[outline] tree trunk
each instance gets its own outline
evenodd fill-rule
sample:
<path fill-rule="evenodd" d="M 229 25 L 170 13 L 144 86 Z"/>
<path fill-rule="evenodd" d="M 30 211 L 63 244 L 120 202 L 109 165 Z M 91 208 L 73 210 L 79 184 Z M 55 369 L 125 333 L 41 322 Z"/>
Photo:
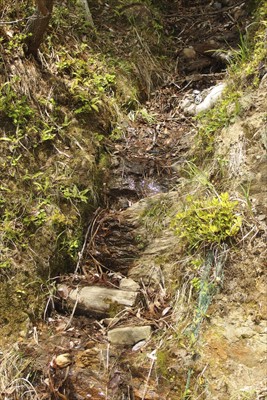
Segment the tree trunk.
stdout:
<path fill-rule="evenodd" d="M 25 41 L 25 54 L 28 55 L 32 54 L 35 57 L 37 57 L 38 50 L 43 40 L 44 36 L 49 24 L 52 14 L 53 4 L 53 0 L 36 0 L 37 7 L 35 12 L 28 22 L 26 26 L 26 33 L 29 35 Z"/>
<path fill-rule="evenodd" d="M 87 0 L 80 0 L 81 3 L 84 8 L 85 12 L 85 17 L 90 25 L 90 26 L 94 28 L 94 24 L 91 12 L 89 7 L 88 2 Z"/>

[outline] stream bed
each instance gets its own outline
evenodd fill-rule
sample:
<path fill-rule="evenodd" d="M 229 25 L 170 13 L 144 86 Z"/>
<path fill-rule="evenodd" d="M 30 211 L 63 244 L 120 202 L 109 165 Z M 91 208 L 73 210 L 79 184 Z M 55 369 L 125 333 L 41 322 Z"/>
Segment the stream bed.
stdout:
<path fill-rule="evenodd" d="M 163 271 L 165 250 L 176 245 L 171 231 L 159 240 L 145 235 L 144 213 L 153 208 L 155 199 L 168 210 L 169 205 L 180 200 L 175 190 L 183 178 L 184 168 L 195 147 L 196 124 L 192 117 L 185 114 L 179 105 L 186 95 L 213 86 L 224 78 L 225 63 L 212 56 L 199 40 L 202 36 L 222 43 L 228 28 L 229 43 L 238 42 L 238 30 L 232 30 L 226 14 L 221 15 L 207 4 L 211 17 L 217 23 L 208 35 L 207 28 L 199 15 L 196 23 L 191 26 L 189 39 L 185 28 L 180 35 L 183 39 L 177 52 L 179 71 L 168 77 L 162 87 L 155 91 L 144 105 L 147 113 L 131 114 L 120 138 L 112 141 L 107 139 L 105 143 L 108 163 L 103 174 L 102 204 L 95 212 L 89 223 L 79 261 L 74 272 L 56 279 L 56 294 L 48 298 L 43 322 L 29 332 L 27 343 L 21 343 L 20 348 L 24 355 L 34 360 L 35 379 L 38 383 L 35 389 L 42 400 L 83 400 L 87 399 L 124 400 L 157 400 L 178 399 L 177 395 L 184 392 L 187 376 L 179 365 L 186 361 L 186 369 L 190 371 L 191 360 L 184 349 L 176 349 L 173 357 L 179 361 L 170 365 L 162 352 L 159 369 L 155 366 L 163 332 L 169 332 L 169 340 L 173 339 L 173 317 L 171 313 L 174 299 L 170 299 L 165 283 L 168 278 Z M 170 16 L 170 22 L 178 34 L 180 28 L 178 16 Z M 164 230 L 164 215 L 156 215 L 161 222 L 157 229 Z M 196 49 L 194 58 L 187 50 L 193 43 Z M 181 380 L 172 378 L 180 374 Z M 186 25 L 191 18 L 189 13 Z"/>

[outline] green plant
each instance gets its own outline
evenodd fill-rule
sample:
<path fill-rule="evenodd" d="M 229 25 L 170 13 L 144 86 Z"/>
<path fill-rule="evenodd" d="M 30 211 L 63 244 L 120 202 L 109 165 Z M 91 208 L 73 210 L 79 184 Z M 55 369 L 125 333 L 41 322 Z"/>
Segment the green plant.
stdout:
<path fill-rule="evenodd" d="M 199 124 L 197 139 L 198 143 L 197 145 L 201 148 L 201 152 L 207 154 L 212 152 L 214 148 L 215 133 L 221 129 L 233 123 L 236 117 L 240 112 L 240 108 L 239 99 L 242 93 L 235 88 L 229 88 L 225 91 L 224 97 L 216 106 L 216 107 L 206 112 L 200 113 L 196 118 Z"/>
<path fill-rule="evenodd" d="M 15 91 L 12 84 L 20 78 L 13 78 L 13 80 L 5 82 L 0 88 L 0 109 L 16 126 L 25 125 L 28 121 L 34 114 L 33 110 L 28 104 L 28 98 L 24 95 L 20 95 Z"/>
<path fill-rule="evenodd" d="M 140 250 L 142 250 L 146 247 L 147 243 L 144 237 L 141 236 L 143 235 L 136 235 L 135 238 L 135 243 L 137 244 L 137 248 Z"/>
<path fill-rule="evenodd" d="M 244 197 L 245 199 L 246 204 L 250 212 L 252 212 L 252 203 L 250 199 L 250 189 L 251 183 L 249 182 L 246 188 L 244 185 L 242 185 L 240 186 Z"/>
<path fill-rule="evenodd" d="M 63 194 L 64 198 L 71 201 L 74 200 L 77 202 L 82 202 L 86 203 L 88 201 L 88 197 L 87 194 L 89 191 L 89 189 L 80 190 L 75 184 L 74 185 L 66 187 L 62 186 L 60 188 L 61 193 Z"/>
<path fill-rule="evenodd" d="M 195 200 L 192 196 L 188 196 L 185 206 L 185 209 L 176 215 L 172 222 L 172 226 L 176 234 L 191 248 L 216 243 L 220 244 L 227 239 L 234 237 L 239 231 L 242 224 L 242 217 L 238 214 L 237 209 L 238 202 L 230 200 L 228 193 L 223 193 L 215 197 Z"/>
<path fill-rule="evenodd" d="M 259 74 L 262 67 L 261 66 L 265 64 L 267 59 L 266 34 L 267 24 L 267 7 L 266 0 L 259 2 L 252 0 L 250 7 L 253 9 L 257 5 L 254 3 L 260 3 L 255 10 L 254 21 L 246 29 L 246 36 L 240 35 L 240 40 L 239 49 L 234 52 L 234 57 L 229 69 L 230 74 L 232 74 L 235 81 L 239 86 L 250 84 L 257 87 L 260 82 Z"/>
<path fill-rule="evenodd" d="M 199 292 L 201 284 L 201 282 L 199 278 L 195 277 L 190 281 L 190 282 L 194 289 L 198 292 Z"/>
<path fill-rule="evenodd" d="M 47 214 L 45 206 L 46 206 L 47 202 L 43 201 L 39 203 L 35 209 L 32 209 L 31 214 L 26 215 L 23 219 L 23 223 L 27 226 L 29 226 L 33 224 L 36 227 L 38 227 L 44 224 L 44 223 L 47 219 Z"/>
<path fill-rule="evenodd" d="M 183 170 L 191 182 L 192 181 L 199 183 L 201 187 L 204 187 L 209 189 L 213 192 L 215 192 L 214 186 L 213 185 L 210 181 L 209 176 L 211 174 L 199 168 L 191 161 L 186 161 L 185 166 Z"/>
<path fill-rule="evenodd" d="M 66 52 L 64 48 L 59 53 L 60 59 L 56 64 L 57 69 L 60 74 L 62 74 L 70 79 L 69 90 L 75 106 L 74 113 L 77 114 L 87 113 L 93 111 L 99 112 L 99 107 L 103 102 L 104 95 L 109 95 L 113 90 L 116 80 L 115 74 L 105 71 L 103 61 L 103 65 L 96 60 L 92 58 L 85 61 L 83 58 L 83 52 L 87 49 L 87 45 L 82 45 L 80 49 L 72 52 Z"/>
<path fill-rule="evenodd" d="M 142 119 L 145 122 L 149 124 L 151 124 L 155 123 L 156 119 L 155 121 L 156 114 L 149 113 L 146 108 L 140 108 L 136 113 L 136 115 Z"/>
<path fill-rule="evenodd" d="M 18 34 L 14 34 L 8 41 L 5 47 L 5 53 L 11 55 L 14 51 L 18 51 L 21 50 L 23 44 L 29 35 L 30 34 L 16 33 Z"/>
<path fill-rule="evenodd" d="M 240 64 L 243 64 L 247 62 L 249 58 L 250 54 L 250 45 L 249 41 L 248 36 L 244 35 L 240 32 L 239 39 L 240 37 L 240 41 L 238 45 L 238 50 L 233 50 L 233 59 L 231 65 L 232 68 L 234 68 Z"/>
<path fill-rule="evenodd" d="M 74 34 L 87 35 L 92 31 L 92 27 L 91 22 L 87 20 L 86 16 L 82 2 L 74 0 L 68 0 L 68 7 L 66 7 L 65 3 L 59 4 L 55 8 L 53 12 L 51 24 L 53 29 L 53 40 L 55 41 L 60 35 L 64 31 L 69 31 L 70 25 L 69 26 L 70 18 L 71 14 L 72 27 Z"/>

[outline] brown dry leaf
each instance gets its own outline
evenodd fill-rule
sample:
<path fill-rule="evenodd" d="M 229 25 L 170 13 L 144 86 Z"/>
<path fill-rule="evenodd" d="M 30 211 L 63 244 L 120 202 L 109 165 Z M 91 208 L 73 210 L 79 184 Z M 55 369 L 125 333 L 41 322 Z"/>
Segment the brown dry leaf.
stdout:
<path fill-rule="evenodd" d="M 157 313 L 157 311 L 155 307 L 155 304 L 154 303 L 150 303 L 148 307 L 149 309 L 149 313 L 150 313 L 152 317 L 156 317 Z"/>
<path fill-rule="evenodd" d="M 62 298 L 65 299 L 67 299 L 69 294 L 70 289 L 66 284 L 62 284 L 58 287 L 57 291 L 58 295 Z"/>
<path fill-rule="evenodd" d="M 119 371 L 116 371 L 108 383 L 108 388 L 113 390 L 117 389 L 119 385 L 121 382 L 121 376 Z"/>

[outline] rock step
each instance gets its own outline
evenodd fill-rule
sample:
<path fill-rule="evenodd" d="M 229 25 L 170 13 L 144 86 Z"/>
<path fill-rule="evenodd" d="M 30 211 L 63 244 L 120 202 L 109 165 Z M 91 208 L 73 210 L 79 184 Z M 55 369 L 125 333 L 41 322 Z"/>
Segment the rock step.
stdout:
<path fill-rule="evenodd" d="M 80 313 L 87 315 L 100 316 L 98 317 L 109 316 L 114 317 L 118 312 L 124 308 L 130 307 L 134 306 L 137 300 L 138 292 L 134 291 L 117 289 L 95 286 L 86 286 L 88 287 L 77 288 L 70 291 L 66 300 L 68 305 L 72 307 L 76 304 L 76 310 Z M 58 289 L 60 291 L 60 285 Z"/>
<path fill-rule="evenodd" d="M 151 333 L 151 326 L 127 326 L 125 327 L 114 328 L 108 332 L 108 339 L 111 344 L 118 345 L 133 345 L 142 340 L 146 340 L 150 337 Z"/>

